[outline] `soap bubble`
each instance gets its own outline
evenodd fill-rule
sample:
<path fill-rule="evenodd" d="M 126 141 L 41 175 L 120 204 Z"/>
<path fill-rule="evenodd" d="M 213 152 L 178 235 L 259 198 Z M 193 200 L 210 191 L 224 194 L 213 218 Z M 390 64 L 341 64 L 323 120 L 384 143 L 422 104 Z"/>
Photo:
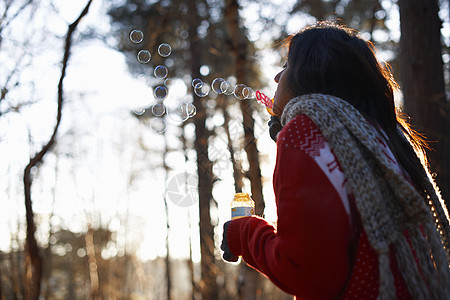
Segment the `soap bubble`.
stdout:
<path fill-rule="evenodd" d="M 212 90 L 218 94 L 222 94 L 224 92 L 221 89 L 221 84 L 226 81 L 222 78 L 217 78 L 215 79 L 214 79 L 211 85 Z"/>
<path fill-rule="evenodd" d="M 180 37 L 183 39 L 187 39 L 189 36 L 189 34 L 187 30 L 182 30 L 180 33 Z"/>
<path fill-rule="evenodd" d="M 255 99 L 255 92 L 252 88 L 248 87 L 245 87 L 242 92 L 244 97 L 247 99 Z"/>
<path fill-rule="evenodd" d="M 157 103 L 152 106 L 152 113 L 156 116 L 160 117 L 161 116 L 165 113 L 166 109 L 163 103 Z"/>
<path fill-rule="evenodd" d="M 137 30 L 132 30 L 129 37 L 130 37 L 130 40 L 134 43 L 139 43 L 143 41 L 144 36 L 142 32 L 143 31 Z"/>
<path fill-rule="evenodd" d="M 139 74 L 138 77 L 137 77 L 140 82 L 144 84 L 149 85 L 151 82 L 150 76 L 149 76 L 145 74 Z"/>
<path fill-rule="evenodd" d="M 226 95 L 230 95 L 233 94 L 234 90 L 234 89 L 230 82 L 226 81 L 223 81 L 220 86 L 220 90 Z"/>
<path fill-rule="evenodd" d="M 187 103 L 186 108 L 189 118 L 190 117 L 196 116 L 195 115 L 197 111 L 195 105 L 191 103 Z"/>
<path fill-rule="evenodd" d="M 244 84 L 237 84 L 234 89 L 233 95 L 239 100 L 243 100 L 246 99 L 246 98 L 243 93 L 243 92 L 246 87 L 246 85 Z"/>
<path fill-rule="evenodd" d="M 151 59 L 151 55 L 149 51 L 145 50 L 140 50 L 137 55 L 137 58 L 139 62 L 144 63 L 148 63 Z"/>
<path fill-rule="evenodd" d="M 171 53 L 172 50 L 170 45 L 166 43 L 163 43 L 159 45 L 158 50 L 159 55 L 163 57 L 168 57 Z"/>
<path fill-rule="evenodd" d="M 171 78 L 167 78 L 165 79 L 163 84 L 165 85 L 163 86 L 170 87 L 168 86 L 172 85 L 173 80 Z"/>
<path fill-rule="evenodd" d="M 156 78 L 164 79 L 168 75 L 168 71 L 166 67 L 162 65 L 157 65 L 154 70 L 154 74 Z"/>
<path fill-rule="evenodd" d="M 193 88 L 194 87 L 195 88 L 197 84 L 202 83 L 202 80 L 198 78 L 194 78 L 196 79 L 193 79 L 191 84 Z"/>
<path fill-rule="evenodd" d="M 163 100 L 167 97 L 168 91 L 168 89 L 164 86 L 157 86 L 154 90 L 154 97 L 159 100 Z"/>
<path fill-rule="evenodd" d="M 174 65 L 174 60 L 170 58 L 166 58 L 168 59 L 165 59 L 165 65 L 169 68 L 173 67 Z"/>
<path fill-rule="evenodd" d="M 146 110 L 145 107 L 135 107 L 134 106 L 133 111 L 136 115 L 142 115 L 144 114 Z"/>
<path fill-rule="evenodd" d="M 207 83 L 201 82 L 195 86 L 194 91 L 195 94 L 200 97 L 204 97 L 208 95 L 210 90 L 210 86 Z"/>
<path fill-rule="evenodd" d="M 156 117 L 151 119 L 150 124 L 151 129 L 158 133 L 162 133 L 166 131 L 167 127 L 167 125 L 164 119 L 159 117 Z"/>
<path fill-rule="evenodd" d="M 188 110 L 188 104 L 184 102 L 180 102 L 177 106 L 173 107 L 168 110 L 168 115 L 170 119 L 179 123 L 182 122 L 186 121 L 190 116 Z"/>

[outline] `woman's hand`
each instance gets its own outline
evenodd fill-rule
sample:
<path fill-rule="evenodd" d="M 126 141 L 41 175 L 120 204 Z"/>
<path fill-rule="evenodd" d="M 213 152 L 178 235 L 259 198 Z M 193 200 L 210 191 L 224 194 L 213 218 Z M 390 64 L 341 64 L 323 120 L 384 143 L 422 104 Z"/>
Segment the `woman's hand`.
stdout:
<path fill-rule="evenodd" d="M 223 258 L 225 261 L 232 262 L 236 262 L 238 261 L 238 257 L 231 253 L 231 252 L 228 245 L 227 236 L 227 230 L 228 226 L 231 221 L 229 221 L 224 224 L 223 237 L 222 243 L 220 247 L 224 252 L 223 254 Z"/>
<path fill-rule="evenodd" d="M 276 143 L 278 133 L 281 131 L 282 127 L 281 123 L 278 116 L 271 116 L 269 122 L 268 121 L 269 131 L 270 136 Z"/>

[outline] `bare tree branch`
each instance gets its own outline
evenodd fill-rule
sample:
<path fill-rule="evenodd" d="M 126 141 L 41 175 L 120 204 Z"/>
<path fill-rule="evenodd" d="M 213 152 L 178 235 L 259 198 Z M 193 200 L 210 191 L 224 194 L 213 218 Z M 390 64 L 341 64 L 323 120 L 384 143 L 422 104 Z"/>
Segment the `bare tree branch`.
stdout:
<path fill-rule="evenodd" d="M 25 167 L 23 179 L 24 184 L 25 204 L 26 210 L 27 232 L 25 249 L 26 253 L 25 267 L 26 279 L 26 299 L 39 299 L 43 266 L 42 258 L 39 252 L 39 248 L 35 236 L 36 226 L 34 220 L 34 214 L 32 209 L 31 188 L 32 183 L 31 172 L 32 168 L 38 165 L 42 160 L 45 155 L 54 144 L 62 116 L 63 94 L 63 82 L 65 75 L 70 54 L 70 50 L 72 43 L 72 36 L 76 29 L 81 19 L 87 14 L 93 0 L 89 0 L 81 14 L 73 23 L 69 25 L 66 37 L 62 68 L 61 74 L 58 86 L 58 106 L 56 123 L 51 138 L 35 156 L 31 158 L 27 166 Z"/>
<path fill-rule="evenodd" d="M 29 5 L 33 3 L 34 0 L 29 0 L 22 4 L 22 5 L 10 18 L 5 21 L 8 11 L 10 8 L 13 1 L 8 1 L 10 2 L 6 3 L 5 10 L 3 14 L 0 18 L 0 46 L 2 40 L 1 35 L 2 31 L 17 17 L 18 17 L 23 10 Z"/>
<path fill-rule="evenodd" d="M 6 76 L 4 84 L 3 82 L 3 87 L 0 87 L 0 103 L 1 103 L 6 100 L 7 95 L 9 92 L 11 87 L 17 87 L 19 84 L 19 80 L 15 78 L 17 77 L 17 73 L 19 73 L 20 68 L 26 66 L 26 64 L 23 64 L 23 59 L 18 59 L 15 63 L 14 69 L 13 67 L 10 72 L 10 73 Z M 11 111 L 18 111 L 18 110 L 22 104 L 17 104 L 19 105 L 11 105 L 3 110 L 4 111 L 0 111 L 0 116 L 1 116 Z"/>

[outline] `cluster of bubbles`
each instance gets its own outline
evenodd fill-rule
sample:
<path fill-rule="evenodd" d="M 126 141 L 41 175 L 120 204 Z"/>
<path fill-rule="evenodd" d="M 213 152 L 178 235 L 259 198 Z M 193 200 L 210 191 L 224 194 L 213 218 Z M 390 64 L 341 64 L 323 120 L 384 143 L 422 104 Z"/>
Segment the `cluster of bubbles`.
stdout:
<path fill-rule="evenodd" d="M 166 131 L 167 125 L 163 115 L 166 115 L 172 120 L 176 122 L 183 122 L 196 114 L 196 107 L 191 103 L 182 101 L 175 107 L 168 107 L 162 102 L 168 97 L 168 90 L 171 80 L 168 76 L 169 73 L 167 67 L 163 65 L 157 65 L 152 72 L 154 76 L 159 79 L 164 80 L 163 84 L 156 86 L 153 91 L 154 98 L 156 99 L 156 103 L 151 106 L 151 111 L 154 117 L 150 121 L 150 126 L 156 133 L 162 133 Z M 148 64 L 152 58 L 150 51 L 143 49 L 137 53 L 137 60 L 143 64 Z M 132 43 L 139 44 L 144 40 L 144 35 L 142 31 L 138 30 L 132 30 L 129 37 Z M 162 57 L 166 58 L 172 53 L 172 49 L 170 45 L 166 43 L 161 43 L 158 48 L 158 54 Z M 135 110 L 135 113 L 140 114 L 144 114 L 145 108 L 140 110 Z"/>
<path fill-rule="evenodd" d="M 153 117 L 150 122 L 151 128 L 156 132 L 161 133 L 165 132 L 167 125 L 164 116 L 166 115 L 175 122 L 183 122 L 196 114 L 196 107 L 187 101 L 181 101 L 176 107 L 172 108 L 167 106 L 162 102 L 168 97 L 168 88 L 171 80 L 168 76 L 168 68 L 163 65 L 159 65 L 154 68 L 153 73 L 155 77 L 164 81 L 164 83 L 155 87 L 153 93 L 156 103 L 152 105 L 151 110 Z M 255 99 L 255 91 L 244 84 L 238 84 L 234 85 L 223 78 L 216 78 L 209 84 L 196 77 L 191 83 L 194 93 L 199 97 L 205 97 L 209 94 L 211 90 L 217 94 L 232 95 L 239 100 L 251 99 Z M 152 58 L 150 51 L 143 49 L 137 53 L 137 60 L 143 64 L 148 64 Z M 129 37 L 132 43 L 139 44 L 144 40 L 144 35 L 142 31 L 138 30 L 132 30 Z M 158 48 L 158 54 L 162 57 L 166 58 L 172 53 L 172 49 L 170 45 L 166 43 L 161 43 Z M 141 110 L 135 113 L 141 114 L 145 112 L 145 108 Z"/>
<path fill-rule="evenodd" d="M 140 50 L 137 55 L 137 60 L 140 62 L 145 64 L 150 62 L 150 61 L 152 57 L 150 51 L 146 50 Z M 142 42 L 144 38 L 144 35 L 142 31 L 138 30 L 132 30 L 130 34 L 130 39 L 133 43 L 138 44 Z M 159 45 L 158 50 L 158 54 L 163 57 L 167 57 L 171 54 L 172 50 L 170 45 L 166 43 L 163 43 Z"/>
<path fill-rule="evenodd" d="M 215 78 L 210 85 L 202 81 L 201 79 L 196 78 L 192 80 L 192 85 L 194 89 L 195 94 L 200 97 L 206 97 L 212 89 L 217 94 L 233 95 L 239 100 L 251 99 L 255 99 L 255 92 L 252 88 L 247 86 L 244 84 L 238 84 L 233 87 L 233 84 L 223 78 Z"/>

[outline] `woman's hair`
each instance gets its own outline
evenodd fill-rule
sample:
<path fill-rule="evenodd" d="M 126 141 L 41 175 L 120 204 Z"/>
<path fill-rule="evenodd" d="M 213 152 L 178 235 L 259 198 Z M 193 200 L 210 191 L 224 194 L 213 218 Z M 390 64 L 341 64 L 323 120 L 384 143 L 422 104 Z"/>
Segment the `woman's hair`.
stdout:
<path fill-rule="evenodd" d="M 336 96 L 348 102 L 364 115 L 372 124 L 376 124 L 386 133 L 391 148 L 400 164 L 408 174 L 419 192 L 425 197 L 426 191 L 424 191 L 427 174 L 422 165 L 426 163 L 423 147 L 427 143 L 397 115 L 394 100 L 394 92 L 398 87 L 392 75 L 389 65 L 380 63 L 376 57 L 375 48 L 372 43 L 361 38 L 355 30 L 334 22 L 322 21 L 306 28 L 286 40 L 289 51 L 287 75 L 288 85 L 293 96 L 298 96 L 311 93 L 318 93 Z M 422 163 L 417 155 L 421 156 Z M 403 134 L 408 138 L 404 139 Z"/>

